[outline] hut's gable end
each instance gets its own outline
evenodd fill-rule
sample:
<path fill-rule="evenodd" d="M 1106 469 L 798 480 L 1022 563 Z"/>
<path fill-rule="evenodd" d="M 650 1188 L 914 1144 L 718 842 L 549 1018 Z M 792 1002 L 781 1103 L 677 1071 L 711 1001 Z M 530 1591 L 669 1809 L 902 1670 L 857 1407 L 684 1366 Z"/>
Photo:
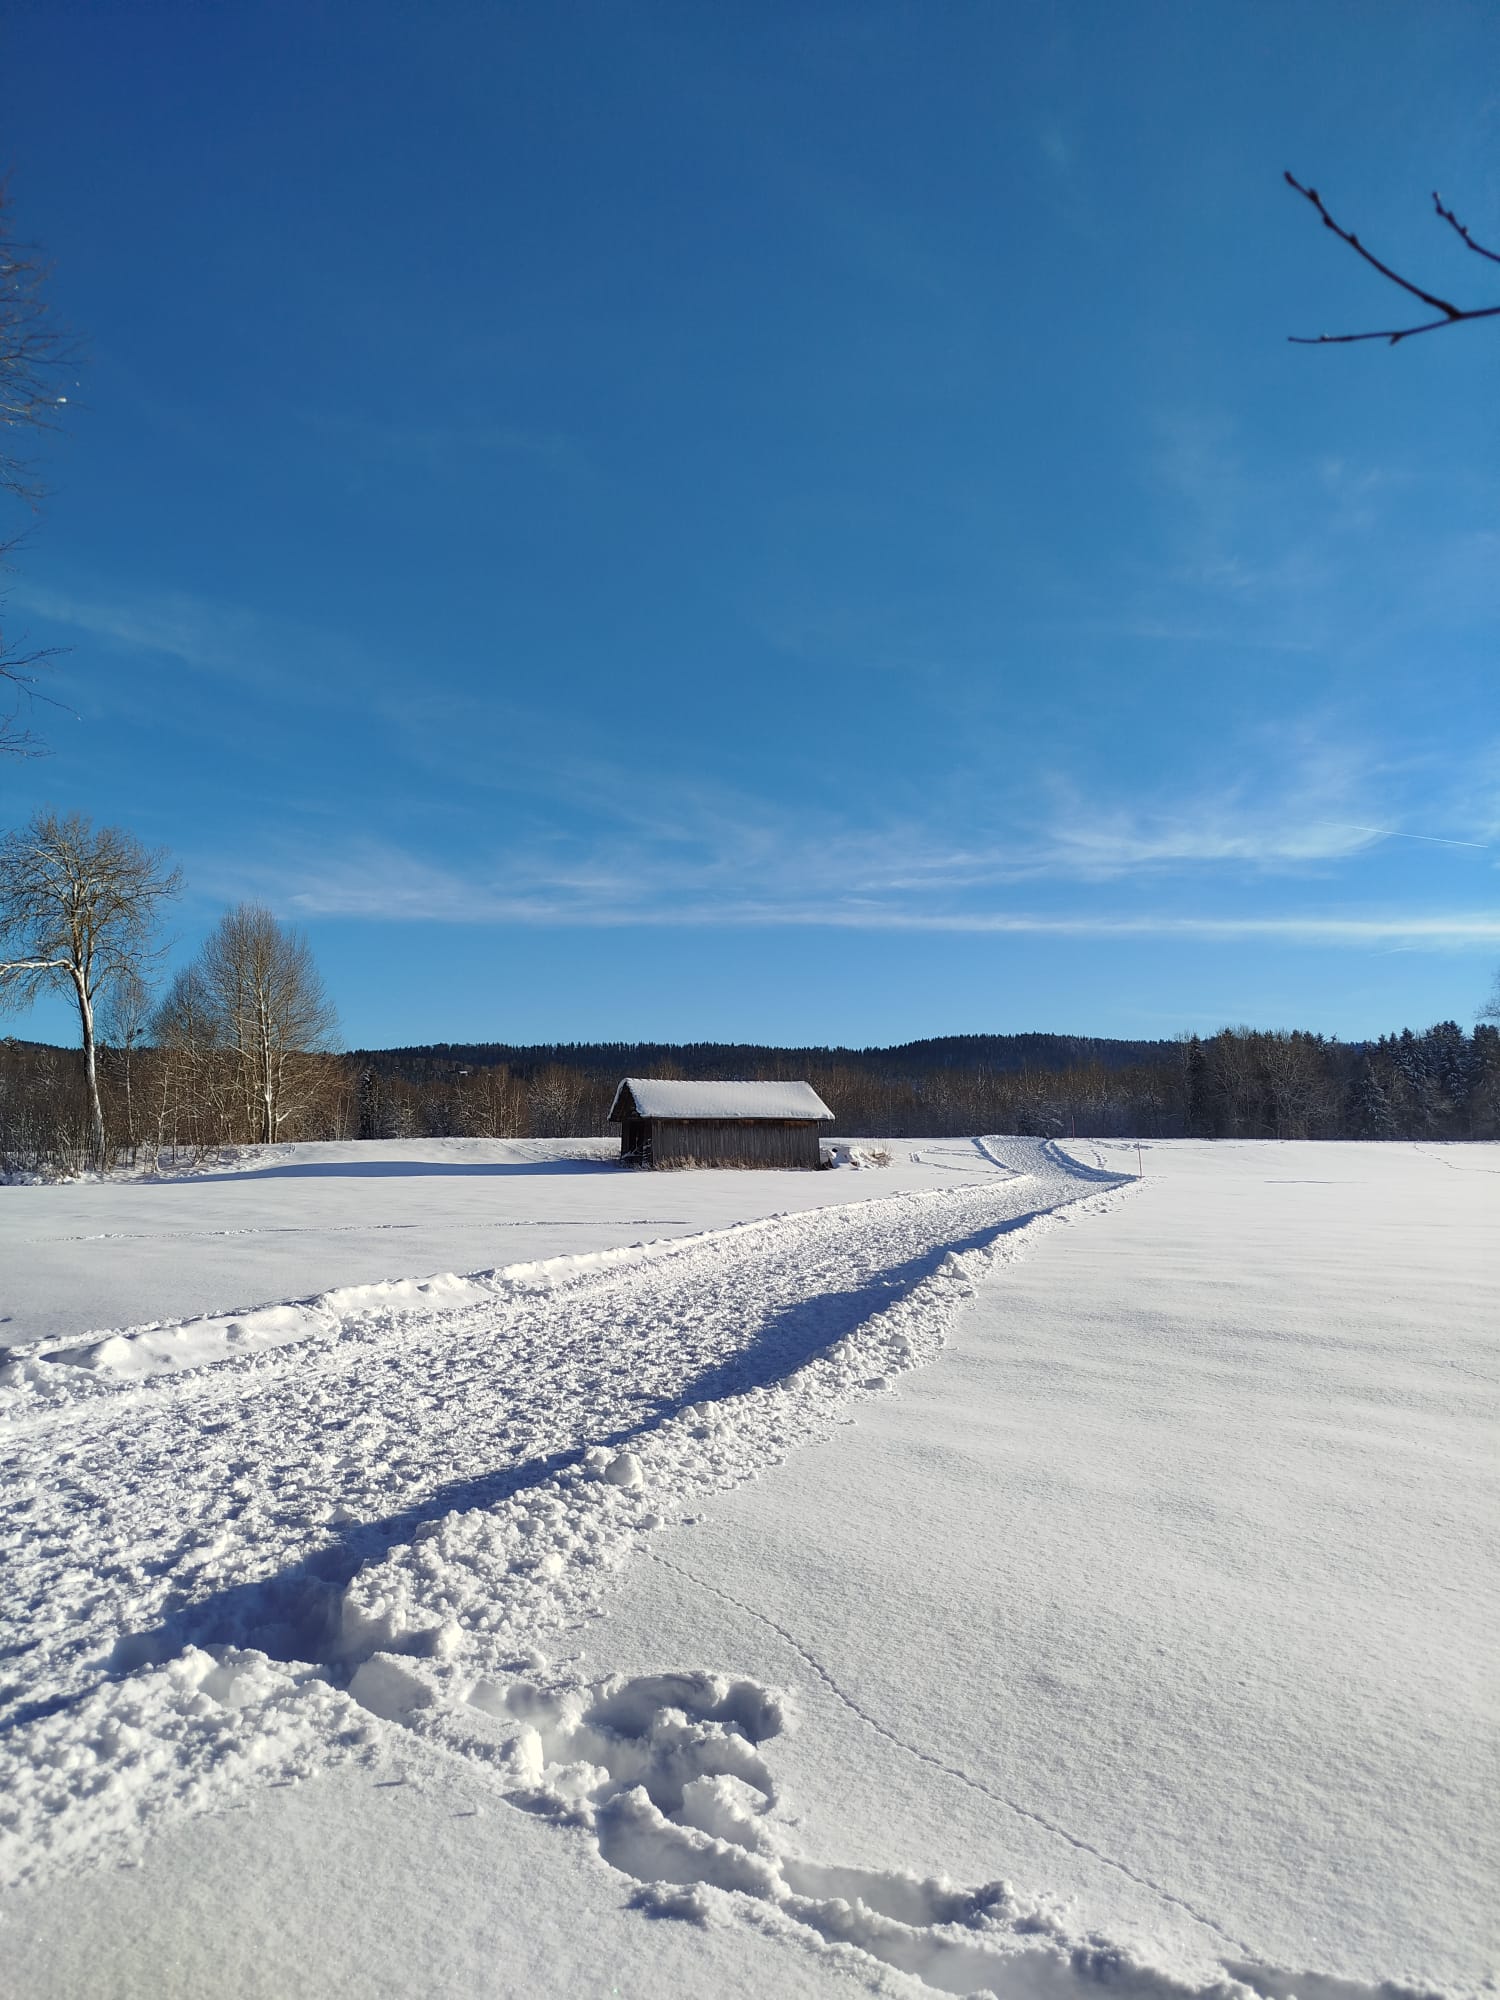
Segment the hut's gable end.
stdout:
<path fill-rule="evenodd" d="M 631 1088 L 630 1081 L 626 1080 L 619 1085 L 607 1117 L 606 1123 L 625 1123 L 639 1119 L 640 1113 Z"/>

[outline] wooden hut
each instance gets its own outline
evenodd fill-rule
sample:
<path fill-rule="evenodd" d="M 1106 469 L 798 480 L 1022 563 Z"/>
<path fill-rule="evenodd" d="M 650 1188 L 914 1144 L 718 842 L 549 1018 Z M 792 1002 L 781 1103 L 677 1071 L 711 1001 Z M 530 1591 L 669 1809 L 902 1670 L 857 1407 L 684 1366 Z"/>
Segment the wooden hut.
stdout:
<path fill-rule="evenodd" d="M 832 1124 L 833 1114 L 806 1082 L 689 1081 L 676 1079 L 626 1078 L 618 1087 L 607 1121 L 621 1125 L 621 1162 L 653 1168 L 719 1167 L 742 1168 L 815 1169 L 820 1165 L 819 1131 Z"/>

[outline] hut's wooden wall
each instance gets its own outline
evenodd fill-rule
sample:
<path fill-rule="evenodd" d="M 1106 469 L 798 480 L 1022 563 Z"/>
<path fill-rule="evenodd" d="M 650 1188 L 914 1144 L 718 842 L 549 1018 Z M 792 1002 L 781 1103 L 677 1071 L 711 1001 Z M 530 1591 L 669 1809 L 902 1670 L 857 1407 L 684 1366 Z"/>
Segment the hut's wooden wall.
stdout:
<path fill-rule="evenodd" d="M 622 1124 L 622 1155 L 658 1168 L 716 1167 L 794 1169 L 815 1169 L 820 1165 L 819 1125 L 811 1122 L 737 1120 L 630 1120 Z"/>

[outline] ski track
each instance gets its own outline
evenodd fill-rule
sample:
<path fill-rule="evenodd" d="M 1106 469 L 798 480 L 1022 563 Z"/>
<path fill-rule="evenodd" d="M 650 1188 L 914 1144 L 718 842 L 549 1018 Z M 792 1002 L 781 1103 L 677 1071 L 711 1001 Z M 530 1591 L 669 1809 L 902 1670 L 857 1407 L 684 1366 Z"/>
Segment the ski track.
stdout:
<path fill-rule="evenodd" d="M 933 1991 L 1069 2000 L 1100 1987 L 1142 2000 L 1312 1993 L 1317 1985 L 1251 1962 L 1204 1961 L 1192 1976 L 1147 1965 L 1107 1939 L 1070 1937 L 1056 1908 L 996 1882 L 977 1889 L 812 1861 L 791 1848 L 762 1746 L 784 1727 L 784 1698 L 753 1683 L 693 1672 L 584 1685 L 537 1649 L 596 1607 L 613 1571 L 639 1549 L 773 1628 L 835 1698 L 896 1747 L 1141 1883 L 1246 1956 L 1254 1951 L 1167 1890 L 891 1731 L 863 1709 L 788 1629 L 650 1548 L 645 1537 L 691 1518 L 699 1498 L 750 1479 L 936 1354 L 973 1283 L 1020 1253 L 1032 1233 L 1113 1205 L 1134 1177 L 1080 1164 L 1051 1141 L 977 1144 L 1000 1171 L 980 1185 L 875 1199 L 477 1277 L 483 1297 L 447 1309 L 356 1312 L 290 1344 L 142 1380 L 110 1381 L 34 1354 L 8 1371 L 0 1444 L 10 1504 L 0 1535 L 7 1585 L 0 1624 L 0 1883 L 21 1884 L 110 1862 L 127 1866 L 158 1827 L 350 1759 L 372 1764 L 403 1739 L 463 1762 L 513 1804 L 588 1830 L 647 1912 L 704 1923 L 751 1917 L 812 1948 L 896 1968 Z M 1325 1980 L 1314 2000 L 1371 2000 L 1378 1989 Z"/>

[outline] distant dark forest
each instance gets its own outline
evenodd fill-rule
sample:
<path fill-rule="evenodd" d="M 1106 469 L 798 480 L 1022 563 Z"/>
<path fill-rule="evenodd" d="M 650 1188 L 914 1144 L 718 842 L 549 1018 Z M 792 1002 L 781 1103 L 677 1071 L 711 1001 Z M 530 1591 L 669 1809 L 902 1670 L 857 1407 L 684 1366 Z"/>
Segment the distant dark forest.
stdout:
<path fill-rule="evenodd" d="M 1030 1033 L 1010 1035 L 969 1035 L 923 1040 L 894 1046 L 855 1049 L 821 1046 L 791 1047 L 725 1043 L 445 1044 L 350 1052 L 349 1060 L 412 1081 L 461 1069 L 504 1068 L 529 1079 L 550 1066 L 561 1066 L 617 1080 L 624 1075 L 669 1074 L 685 1078 L 805 1078 L 810 1071 L 851 1070 L 883 1075 L 913 1076 L 937 1072 L 986 1070 L 1007 1075 L 1030 1069 L 1058 1072 L 1093 1064 L 1111 1070 L 1164 1059 L 1176 1045 L 1169 1041 L 1137 1041 Z"/>
<path fill-rule="evenodd" d="M 831 1107 L 841 1136 L 903 1137 L 992 1132 L 1110 1137 L 1489 1139 L 1500 1137 L 1500 1027 L 1444 1022 L 1419 1035 L 1408 1030 L 1368 1043 L 1344 1043 L 1305 1032 L 1226 1029 L 1212 1036 L 1141 1042 L 1039 1034 L 947 1037 L 881 1049 L 779 1048 L 724 1044 L 448 1044 L 304 1057 L 278 1136 L 287 1140 L 600 1135 L 618 1079 L 627 1074 L 808 1079 Z M 106 1045 L 99 1060 L 112 1158 L 124 1161 L 193 1155 L 256 1139 L 234 1074 L 201 1050 Z M 76 1171 L 87 1159 L 88 1139 L 79 1052 L 12 1039 L 0 1041 L 0 1173 Z"/>

